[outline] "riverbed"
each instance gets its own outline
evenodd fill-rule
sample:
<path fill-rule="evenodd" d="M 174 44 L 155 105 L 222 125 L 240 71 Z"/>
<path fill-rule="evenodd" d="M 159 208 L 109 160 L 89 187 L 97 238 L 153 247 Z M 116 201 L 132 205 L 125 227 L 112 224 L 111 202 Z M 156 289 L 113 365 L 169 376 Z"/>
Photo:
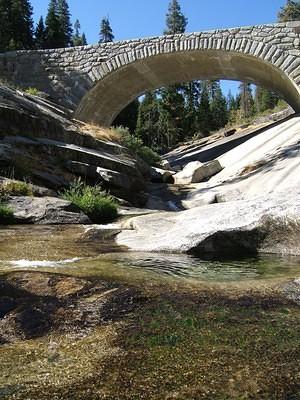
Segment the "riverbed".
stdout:
<path fill-rule="evenodd" d="M 89 236 L 86 226 L 13 226 L 0 229 L 0 344 L 0 399 L 123 399 L 296 399 L 300 398 L 300 376 L 299 372 L 300 350 L 300 309 L 298 299 L 298 280 L 300 276 L 300 261 L 299 257 L 261 256 L 241 259 L 208 260 L 182 254 L 130 253 L 114 244 L 113 238 L 107 231 Z"/>

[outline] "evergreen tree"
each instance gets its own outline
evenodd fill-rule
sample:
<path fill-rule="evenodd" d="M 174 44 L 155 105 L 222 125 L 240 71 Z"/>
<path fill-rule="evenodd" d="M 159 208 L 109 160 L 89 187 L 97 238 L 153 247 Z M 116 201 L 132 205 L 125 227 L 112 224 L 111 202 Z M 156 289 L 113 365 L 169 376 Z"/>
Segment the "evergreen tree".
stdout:
<path fill-rule="evenodd" d="M 196 133 L 198 129 L 197 122 L 197 114 L 199 106 L 200 86 L 200 81 L 191 81 L 183 86 L 183 93 L 185 100 L 185 106 L 184 131 L 188 137 L 192 137 Z"/>
<path fill-rule="evenodd" d="M 223 127 L 227 124 L 229 118 L 226 99 L 223 94 L 221 89 L 220 82 L 218 81 L 214 81 L 214 91 L 210 106 L 211 114 L 212 117 L 210 126 L 212 130 L 217 130 Z"/>
<path fill-rule="evenodd" d="M 48 11 L 45 22 L 46 28 L 46 48 L 55 48 L 64 47 L 64 36 L 61 30 L 61 26 L 58 13 L 58 0 L 50 0 Z"/>
<path fill-rule="evenodd" d="M 210 105 L 210 101 L 209 86 L 207 81 L 203 81 L 201 84 L 201 89 L 200 102 L 198 112 L 198 125 L 201 133 L 205 135 L 208 135 L 210 131 L 212 118 Z"/>
<path fill-rule="evenodd" d="M 162 142 L 160 137 L 160 133 L 158 127 L 158 123 L 160 115 L 159 104 L 155 91 L 147 91 L 139 106 L 137 122 L 136 126 L 135 135 L 141 139 L 144 144 L 155 149 L 161 148 Z"/>
<path fill-rule="evenodd" d="M 13 35 L 13 31 L 11 22 L 10 18 L 11 4 L 11 0 L 0 0 L 0 51 L 3 52 L 8 50 L 9 44 L 10 41 Z"/>
<path fill-rule="evenodd" d="M 266 89 L 259 86 L 257 86 L 255 92 L 255 105 L 257 112 L 263 112 L 267 110 L 272 109 L 278 104 L 279 97 L 274 93 Z"/>
<path fill-rule="evenodd" d="M 239 101 L 240 105 L 240 109 L 242 117 L 247 118 L 253 115 L 255 111 L 254 106 L 254 101 L 252 95 L 252 93 L 251 84 L 246 82 L 242 82 L 239 87 L 240 93 L 240 97 Z"/>
<path fill-rule="evenodd" d="M 179 90 L 177 85 L 173 85 L 166 88 L 162 88 L 160 91 L 161 101 L 161 110 L 165 115 L 168 120 L 167 129 L 165 136 L 168 149 L 173 146 L 178 142 L 184 139 L 185 113 L 185 100 L 183 95 L 181 91 Z"/>
<path fill-rule="evenodd" d="M 68 0 L 58 0 L 57 3 L 57 13 L 60 25 L 60 30 L 62 38 L 63 43 L 63 47 L 69 47 L 72 43 L 72 35 L 73 31 L 72 26 L 70 19 L 70 14 L 69 7 L 67 1 Z"/>
<path fill-rule="evenodd" d="M 227 105 L 228 109 L 231 113 L 231 111 L 236 111 L 238 109 L 237 102 L 234 96 L 233 96 L 231 91 L 229 90 L 227 97 Z"/>
<path fill-rule="evenodd" d="M 99 43 L 101 43 L 112 42 L 114 39 L 114 37 L 112 29 L 110 25 L 109 18 L 107 17 L 108 18 L 104 18 L 101 20 L 100 31 L 100 35 Z"/>
<path fill-rule="evenodd" d="M 75 22 L 74 27 L 74 34 L 72 38 L 72 45 L 75 46 L 83 46 L 87 44 L 87 42 L 84 32 L 82 35 L 80 34 L 81 26 L 79 21 L 78 18 Z"/>
<path fill-rule="evenodd" d="M 46 29 L 44 23 L 43 17 L 41 16 L 36 28 L 35 33 L 35 47 L 38 49 L 44 49 L 46 46 L 46 38 L 47 40 Z"/>
<path fill-rule="evenodd" d="M 22 49 L 29 49 L 33 48 L 33 31 L 32 8 L 29 0 L 0 0 L 0 50 L 2 51 Z"/>
<path fill-rule="evenodd" d="M 83 32 L 82 36 L 81 37 L 82 44 L 83 46 L 87 45 L 87 41 L 85 33 Z"/>
<path fill-rule="evenodd" d="M 166 25 L 167 27 L 163 34 L 173 34 L 184 33 L 188 22 L 187 18 L 185 17 L 181 11 L 181 8 L 179 3 L 178 0 L 171 0 L 169 4 L 167 16 L 166 14 Z"/>
<path fill-rule="evenodd" d="M 299 1 L 287 0 L 287 2 L 285 6 L 281 7 L 281 9 L 278 14 L 278 21 L 281 22 L 293 21 L 300 20 L 300 3 Z"/>

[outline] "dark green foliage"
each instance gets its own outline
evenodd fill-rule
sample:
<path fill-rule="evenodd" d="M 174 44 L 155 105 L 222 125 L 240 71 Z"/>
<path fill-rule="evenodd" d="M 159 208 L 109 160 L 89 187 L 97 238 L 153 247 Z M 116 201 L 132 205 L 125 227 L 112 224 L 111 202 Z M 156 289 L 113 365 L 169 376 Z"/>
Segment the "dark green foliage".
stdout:
<path fill-rule="evenodd" d="M 181 90 L 181 86 L 173 85 L 168 87 L 160 89 L 161 103 L 160 111 L 161 117 L 158 126 L 158 130 L 162 133 L 164 133 L 164 137 L 165 141 L 164 146 L 166 149 L 172 147 L 184 138 L 185 100 Z"/>
<path fill-rule="evenodd" d="M 208 82 L 204 81 L 201 86 L 202 86 L 201 91 L 199 108 L 198 113 L 198 125 L 201 133 L 205 135 L 208 135 L 210 131 L 210 127 L 212 118 L 210 106 L 210 100 Z"/>
<path fill-rule="evenodd" d="M 138 114 L 137 123 L 135 134 L 145 145 L 155 149 L 160 148 L 161 142 L 158 131 L 158 122 L 160 113 L 158 99 L 155 91 L 147 91 L 139 106 Z"/>
<path fill-rule="evenodd" d="M 183 85 L 182 89 L 185 100 L 184 128 L 184 132 L 186 136 L 191 137 L 198 131 L 198 119 L 197 114 L 199 106 L 200 86 L 200 81 L 192 81 Z"/>
<path fill-rule="evenodd" d="M 134 133 L 136 129 L 140 104 L 137 98 L 135 100 L 128 104 L 121 112 L 116 118 L 113 123 L 113 126 L 120 126 L 127 127 L 131 133 Z"/>
<path fill-rule="evenodd" d="M 109 18 L 107 17 L 101 20 L 100 30 L 99 39 L 99 43 L 101 43 L 112 42 L 114 39 L 114 37 L 112 29 L 110 25 Z"/>
<path fill-rule="evenodd" d="M 84 32 L 81 36 L 80 29 L 81 31 L 81 26 L 79 21 L 78 18 L 75 22 L 74 27 L 74 34 L 72 38 L 72 45 L 75 46 L 82 46 L 87 45 L 87 41 Z"/>
<path fill-rule="evenodd" d="M 283 6 L 278 14 L 278 21 L 280 22 L 295 21 L 300 20 L 300 2 L 298 1 L 287 0 L 287 2 L 285 6 Z"/>
<path fill-rule="evenodd" d="M 33 48 L 33 31 L 32 8 L 29 0 L 0 0 L 0 51 L 4 51 L 22 49 L 29 49 Z"/>
<path fill-rule="evenodd" d="M 228 120 L 228 112 L 226 99 L 223 94 L 221 88 L 220 83 L 216 82 L 214 86 L 214 90 L 213 95 L 211 102 L 210 108 L 211 114 L 211 122 L 210 126 L 212 130 L 217 130 L 223 127 L 227 124 Z"/>
<path fill-rule="evenodd" d="M 135 156 L 140 158 L 148 164 L 153 166 L 157 164 L 160 160 L 160 156 L 154 151 L 148 147 L 144 145 L 143 141 L 138 137 L 130 134 L 129 130 L 127 128 L 119 127 L 118 126 L 117 131 L 122 137 L 122 144 L 129 149 L 131 153 Z"/>
<path fill-rule="evenodd" d="M 227 97 L 227 103 L 228 109 L 229 111 L 233 111 L 238 109 L 238 105 L 236 99 L 232 94 L 230 90 Z"/>
<path fill-rule="evenodd" d="M 73 31 L 72 26 L 70 19 L 70 14 L 69 7 L 67 1 L 68 0 L 58 0 L 57 7 L 57 12 L 59 20 L 61 33 L 63 41 L 64 46 L 62 47 L 69 47 L 72 43 L 72 35 Z"/>
<path fill-rule="evenodd" d="M 255 113 L 254 102 L 252 94 L 251 84 L 246 82 L 242 82 L 239 87 L 240 92 L 239 99 L 239 107 L 243 118 L 247 118 L 251 116 Z"/>
<path fill-rule="evenodd" d="M 47 33 L 46 32 L 46 26 L 45 28 L 43 17 L 41 16 L 38 24 L 37 25 L 35 32 L 35 47 L 38 49 L 44 49 L 46 46 Z"/>
<path fill-rule="evenodd" d="M 188 22 L 187 18 L 185 17 L 181 11 L 181 8 L 179 3 L 178 0 L 171 0 L 169 4 L 167 16 L 166 14 L 166 26 L 167 26 L 164 32 L 164 34 L 171 34 L 184 33 Z"/>
<path fill-rule="evenodd" d="M 88 44 L 87 41 L 87 39 L 85 34 L 84 31 L 81 38 L 82 42 L 83 47 L 84 46 Z"/>
<path fill-rule="evenodd" d="M 83 211 L 93 222 L 98 223 L 104 223 L 112 221 L 117 217 L 118 213 L 116 204 L 113 198 L 105 192 L 98 186 L 89 186 L 84 183 L 80 180 L 78 180 L 71 185 L 70 189 L 66 190 L 62 193 L 62 197 L 67 200 L 71 202 Z"/>
<path fill-rule="evenodd" d="M 61 29 L 61 27 L 58 14 L 58 4 L 57 0 L 50 0 L 48 11 L 46 18 L 45 25 L 46 23 L 46 48 L 55 48 L 64 47 L 64 38 Z"/>
<path fill-rule="evenodd" d="M 263 112 L 267 110 L 272 109 L 278 104 L 279 98 L 276 94 L 266 89 L 259 86 L 257 86 L 255 92 L 255 105 L 257 112 Z"/>
<path fill-rule="evenodd" d="M 72 28 L 70 20 L 70 14 L 68 4 L 66 0 L 50 0 L 48 11 L 46 19 L 46 48 L 60 48 L 69 47 L 72 43 Z"/>
<path fill-rule="evenodd" d="M 2 201 L 0 199 L 0 224 L 10 224 L 14 223 L 14 217 L 13 210 Z"/>

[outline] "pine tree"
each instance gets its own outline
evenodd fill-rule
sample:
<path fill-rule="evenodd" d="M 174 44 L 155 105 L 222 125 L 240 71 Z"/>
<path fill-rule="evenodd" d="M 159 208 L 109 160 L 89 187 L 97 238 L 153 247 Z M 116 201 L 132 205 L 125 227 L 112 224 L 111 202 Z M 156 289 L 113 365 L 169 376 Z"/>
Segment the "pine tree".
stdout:
<path fill-rule="evenodd" d="M 72 38 L 72 45 L 75 46 L 83 46 L 87 44 L 86 38 L 84 32 L 82 35 L 80 34 L 81 26 L 79 21 L 78 18 L 75 22 L 74 27 L 74 34 Z"/>
<path fill-rule="evenodd" d="M 139 106 L 138 115 L 136 126 L 135 135 L 141 139 L 144 144 L 155 149 L 161 148 L 162 142 L 160 138 L 160 133 L 158 127 L 158 123 L 160 115 L 158 98 L 155 91 L 147 91 L 144 96 Z"/>
<path fill-rule="evenodd" d="M 167 16 L 166 14 L 166 25 L 167 27 L 163 34 L 173 34 L 184 33 L 188 22 L 188 20 L 183 14 L 181 11 L 181 8 L 179 3 L 178 0 L 171 0 L 169 4 Z"/>
<path fill-rule="evenodd" d="M 58 0 L 50 0 L 48 11 L 45 22 L 46 28 L 46 48 L 55 48 L 64 47 L 64 36 L 61 30 L 61 26 L 58 13 Z"/>
<path fill-rule="evenodd" d="M 293 21 L 300 20 L 300 3 L 299 1 L 287 0 L 287 2 L 285 6 L 281 7 L 281 9 L 278 14 L 278 21 L 281 22 Z"/>
<path fill-rule="evenodd" d="M 239 87 L 240 93 L 240 109 L 242 117 L 247 118 L 253 115 L 255 111 L 254 108 L 254 101 L 252 95 L 252 93 L 251 84 L 246 82 L 242 82 Z"/>
<path fill-rule="evenodd" d="M 38 49 L 44 49 L 46 46 L 46 40 L 47 36 L 46 33 L 46 29 L 44 23 L 43 17 L 41 16 L 39 21 L 36 27 L 35 34 L 35 47 Z"/>
<path fill-rule="evenodd" d="M 231 90 L 229 90 L 227 97 L 227 105 L 228 109 L 231 113 L 231 111 L 236 111 L 238 109 L 237 102 L 235 98 L 232 94 Z"/>
<path fill-rule="evenodd" d="M 210 103 L 210 99 L 209 86 L 207 81 L 203 81 L 201 84 L 201 89 L 200 102 L 198 112 L 198 125 L 201 133 L 205 135 L 207 135 L 210 133 L 212 117 L 211 112 Z"/>
<path fill-rule="evenodd" d="M 185 110 L 184 131 L 188 137 L 192 137 L 196 133 L 198 129 L 197 122 L 197 111 L 199 107 L 200 83 L 199 81 L 191 81 L 183 86 L 183 93 L 185 100 Z"/>
<path fill-rule="evenodd" d="M 69 7 L 67 1 L 68 0 L 58 0 L 57 5 L 57 13 L 60 25 L 60 30 L 62 37 L 63 43 L 63 47 L 69 47 L 72 43 L 72 35 L 73 31 L 72 26 L 70 19 L 70 14 Z"/>
<path fill-rule="evenodd" d="M 229 116 L 228 112 L 226 99 L 223 94 L 221 89 L 220 82 L 218 81 L 214 81 L 214 90 L 213 95 L 210 106 L 211 113 L 212 117 L 210 126 L 212 130 L 217 130 L 224 127 L 227 124 Z"/>
<path fill-rule="evenodd" d="M 161 109 L 167 119 L 168 119 L 167 130 L 165 133 L 166 141 L 168 148 L 172 147 L 178 142 L 184 139 L 185 113 L 185 100 L 183 95 L 181 91 L 179 90 L 177 85 L 173 85 L 166 88 L 162 88 L 160 91 L 161 101 Z"/>
<path fill-rule="evenodd" d="M 32 8 L 29 0 L 0 0 L 0 50 L 2 51 L 22 49 L 29 49 L 33 48 L 33 31 Z"/>
<path fill-rule="evenodd" d="M 9 42 L 11 38 L 13 35 L 13 31 L 11 22 L 10 18 L 11 4 L 11 0 L 0 0 L 0 51 L 3 52 L 8 50 Z"/>
<path fill-rule="evenodd" d="M 112 42 L 114 39 L 114 37 L 112 29 L 110 25 L 109 19 L 108 17 L 101 20 L 100 31 L 99 37 L 100 35 L 99 43 L 101 43 Z"/>
<path fill-rule="evenodd" d="M 87 41 L 85 33 L 83 32 L 82 36 L 81 37 L 82 45 L 85 46 L 88 44 Z"/>
<path fill-rule="evenodd" d="M 255 92 L 255 105 L 257 112 L 263 112 L 267 110 L 272 109 L 278 104 L 279 98 L 276 94 L 266 89 L 259 86 L 257 86 Z"/>

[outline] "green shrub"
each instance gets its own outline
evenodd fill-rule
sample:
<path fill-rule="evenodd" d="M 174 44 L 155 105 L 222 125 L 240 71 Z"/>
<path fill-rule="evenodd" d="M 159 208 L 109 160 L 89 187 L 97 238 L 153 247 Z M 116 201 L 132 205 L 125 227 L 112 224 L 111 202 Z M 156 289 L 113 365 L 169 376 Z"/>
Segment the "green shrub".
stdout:
<path fill-rule="evenodd" d="M 27 94 L 35 96 L 38 96 L 40 92 L 37 88 L 31 87 L 29 87 L 27 88 L 23 91 Z"/>
<path fill-rule="evenodd" d="M 105 192 L 98 186 L 91 186 L 87 185 L 79 179 L 72 184 L 70 188 L 61 193 L 62 197 L 67 200 L 71 202 L 82 210 L 93 222 L 100 223 L 110 222 L 116 218 L 118 214 L 116 202 L 115 203 L 114 199 Z"/>
<path fill-rule="evenodd" d="M 131 135 L 128 129 L 121 127 L 116 128 L 117 132 L 121 135 L 121 141 L 124 146 L 127 147 L 132 154 L 140 158 L 148 164 L 155 166 L 160 162 L 161 158 L 157 153 L 150 148 L 144 145 L 141 139 L 135 136 Z"/>
<path fill-rule="evenodd" d="M 13 211 L 9 206 L 2 202 L 0 202 L 0 224 L 10 224 L 14 223 L 14 216 Z"/>
<path fill-rule="evenodd" d="M 12 196 L 32 196 L 33 194 L 32 186 L 31 185 L 26 183 L 27 182 L 13 181 L 9 181 L 0 185 L 0 197 L 3 197 L 11 195 Z"/>

